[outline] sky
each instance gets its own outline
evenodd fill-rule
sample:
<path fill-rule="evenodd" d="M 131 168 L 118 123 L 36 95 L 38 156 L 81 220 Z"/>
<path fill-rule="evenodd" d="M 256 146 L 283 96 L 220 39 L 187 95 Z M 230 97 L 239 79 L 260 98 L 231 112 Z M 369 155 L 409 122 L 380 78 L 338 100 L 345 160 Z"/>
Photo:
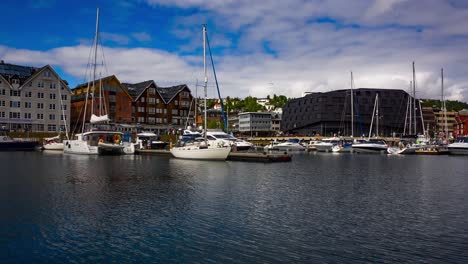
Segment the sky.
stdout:
<path fill-rule="evenodd" d="M 402 89 L 408 90 L 412 76 L 412 61 L 416 66 L 416 97 L 440 99 L 441 93 L 441 68 L 444 69 L 445 94 L 448 99 L 468 101 L 468 0 L 299 0 L 277 1 L 269 0 L 256 1 L 248 0 L 116 0 L 112 1 L 2 0 L 2 12 L 3 26 L 0 32 L 0 59 L 8 63 L 41 67 L 49 63 L 72 86 L 87 81 L 89 56 L 94 36 L 96 17 L 96 7 L 100 8 L 100 37 L 102 45 L 98 53 L 98 63 L 105 62 L 105 67 L 97 69 L 101 76 L 115 74 L 121 82 L 133 83 L 150 80 L 163 87 L 185 83 L 195 92 L 197 82 L 200 96 L 203 77 L 203 51 L 202 24 L 206 24 L 222 96 L 248 96 L 265 97 L 273 94 L 300 97 L 305 92 L 320 92 L 350 88 L 350 72 L 353 71 L 355 87 Z M 213 70 L 208 69 L 208 95 L 215 97 Z"/>

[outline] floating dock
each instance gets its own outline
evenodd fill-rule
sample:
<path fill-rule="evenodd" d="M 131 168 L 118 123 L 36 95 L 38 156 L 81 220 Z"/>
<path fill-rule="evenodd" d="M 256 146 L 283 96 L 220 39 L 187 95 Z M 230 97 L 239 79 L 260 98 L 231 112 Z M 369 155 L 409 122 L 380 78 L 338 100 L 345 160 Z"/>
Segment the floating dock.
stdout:
<path fill-rule="evenodd" d="M 240 152 L 230 152 L 227 160 L 233 161 L 256 162 L 288 162 L 292 160 L 292 156 L 290 154 L 276 153 L 262 153 Z M 169 150 L 162 149 L 158 150 L 154 149 L 142 150 L 136 149 L 134 154 L 138 154 L 145 155 L 143 154 L 156 155 L 171 155 Z"/>
<path fill-rule="evenodd" d="M 235 161 L 256 162 L 288 162 L 292 160 L 292 156 L 289 154 L 273 154 L 257 153 L 235 152 L 231 152 L 228 157 L 227 160 Z"/>

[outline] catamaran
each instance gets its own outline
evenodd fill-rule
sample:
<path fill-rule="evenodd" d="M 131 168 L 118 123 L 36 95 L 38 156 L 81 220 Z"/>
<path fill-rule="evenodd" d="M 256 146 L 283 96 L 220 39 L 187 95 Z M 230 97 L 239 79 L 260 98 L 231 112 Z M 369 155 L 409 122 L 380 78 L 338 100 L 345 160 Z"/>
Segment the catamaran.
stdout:
<path fill-rule="evenodd" d="M 108 130 L 109 126 L 108 124 L 110 120 L 106 112 L 102 83 L 99 86 L 99 98 L 97 105 L 98 113 L 95 114 L 95 109 L 94 104 L 96 88 L 96 78 L 97 54 L 99 39 L 99 8 L 97 9 L 96 24 L 96 28 L 94 41 L 93 54 L 94 59 L 93 68 L 92 81 L 88 81 L 88 85 L 85 99 L 83 116 L 82 129 L 81 133 L 75 135 L 74 139 L 64 141 L 64 153 L 92 155 L 103 154 L 132 154 L 134 151 L 134 145 L 130 142 L 123 143 L 123 132 Z M 90 131 L 85 132 L 85 128 L 87 108 L 87 100 L 91 95 L 91 116 L 89 122 L 91 127 Z M 102 125 L 99 128 L 93 127 L 98 125 Z"/>

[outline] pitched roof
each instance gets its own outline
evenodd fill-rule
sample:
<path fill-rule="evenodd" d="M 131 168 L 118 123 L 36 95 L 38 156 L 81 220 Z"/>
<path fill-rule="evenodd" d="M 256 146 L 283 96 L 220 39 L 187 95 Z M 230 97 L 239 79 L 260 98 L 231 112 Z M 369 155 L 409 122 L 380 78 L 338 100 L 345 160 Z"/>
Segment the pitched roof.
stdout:
<path fill-rule="evenodd" d="M 133 98 L 135 100 L 139 97 L 144 90 L 154 82 L 153 80 L 148 80 L 142 82 L 133 84 L 127 83 L 122 83 L 123 86 L 127 89 L 129 93 Z"/>
<path fill-rule="evenodd" d="M 166 104 L 170 102 L 179 92 L 186 88 L 188 88 L 186 84 L 182 84 L 182 85 L 173 86 L 169 87 L 157 87 L 157 90 Z"/>
<path fill-rule="evenodd" d="M 20 81 L 20 85 L 21 85 L 28 79 L 42 68 L 38 68 L 29 66 L 24 66 L 11 64 L 0 61 L 0 73 L 4 78 L 6 80 L 11 83 L 11 79 L 19 79 Z"/>

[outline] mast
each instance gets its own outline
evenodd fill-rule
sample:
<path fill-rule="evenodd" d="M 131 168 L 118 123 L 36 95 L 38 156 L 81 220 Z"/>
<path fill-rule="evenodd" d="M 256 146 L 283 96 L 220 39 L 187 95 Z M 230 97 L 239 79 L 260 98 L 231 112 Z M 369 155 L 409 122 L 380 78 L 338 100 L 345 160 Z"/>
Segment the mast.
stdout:
<path fill-rule="evenodd" d="M 351 94 L 351 137 L 354 137 L 354 111 L 353 88 L 354 82 L 353 77 L 353 73 L 351 70 L 351 86 L 350 90 Z"/>
<path fill-rule="evenodd" d="M 204 75 L 204 137 L 205 143 L 207 140 L 207 82 L 208 82 L 207 78 L 206 59 L 206 26 L 204 23 L 203 28 L 203 55 Z"/>
<path fill-rule="evenodd" d="M 406 135 L 406 130 L 408 123 L 407 125 L 408 113 L 410 101 L 410 97 L 408 96 L 407 102 L 407 106 L 405 114 L 405 121 L 403 135 Z"/>
<path fill-rule="evenodd" d="M 379 136 L 379 113 L 378 98 L 378 93 L 376 96 L 376 135 L 378 139 Z"/>
<path fill-rule="evenodd" d="M 412 81 L 410 81 L 410 85 L 409 94 L 408 93 L 409 97 L 409 127 L 408 134 L 411 134 L 412 132 L 412 122 L 413 122 L 412 118 L 413 114 L 412 113 L 414 109 L 413 105 L 413 101 L 411 97 L 412 97 L 411 95 Z"/>
<path fill-rule="evenodd" d="M 98 41 L 99 21 L 99 8 L 97 8 L 96 21 L 96 26 L 94 44 L 94 57 L 92 83 L 93 90 L 92 94 L 91 111 L 91 115 L 93 114 L 94 110 L 94 94 L 96 90 L 95 83 L 96 70 L 97 58 L 97 51 Z"/>
<path fill-rule="evenodd" d="M 442 104 L 444 120 L 444 137 L 447 138 L 448 138 L 448 129 L 447 118 L 447 114 L 446 103 L 444 93 L 444 82 L 443 67 L 441 70 L 441 80 L 442 98 Z"/>
<path fill-rule="evenodd" d="M 413 105 L 414 107 L 413 111 L 414 115 L 414 134 L 415 136 L 417 132 L 416 125 L 417 124 L 416 117 L 416 87 L 415 70 L 415 64 L 413 60 Z"/>
<path fill-rule="evenodd" d="M 423 133 L 423 134 L 427 139 L 426 133 L 426 129 L 424 123 L 423 113 L 422 111 L 421 100 L 418 100 L 420 113 L 422 127 Z"/>
<path fill-rule="evenodd" d="M 63 105 L 63 101 L 61 91 L 61 79 L 57 74 L 58 78 L 58 88 L 60 101 L 60 105 L 62 112 L 62 121 L 64 122 L 65 132 L 65 134 L 68 141 L 69 139 L 69 137 L 68 132 L 66 119 L 65 115 L 65 111 Z"/>
<path fill-rule="evenodd" d="M 377 92 L 375 99 L 374 108 L 373 110 L 371 122 L 369 131 L 368 140 L 370 140 L 371 136 L 373 122 L 376 109 L 378 98 L 378 94 Z"/>
<path fill-rule="evenodd" d="M 196 83 L 195 90 L 196 88 L 195 95 L 195 102 L 194 117 L 195 117 L 194 120 L 194 126 L 196 131 L 197 129 L 197 116 L 198 100 L 197 96 L 198 84 L 198 80 L 197 78 Z"/>

